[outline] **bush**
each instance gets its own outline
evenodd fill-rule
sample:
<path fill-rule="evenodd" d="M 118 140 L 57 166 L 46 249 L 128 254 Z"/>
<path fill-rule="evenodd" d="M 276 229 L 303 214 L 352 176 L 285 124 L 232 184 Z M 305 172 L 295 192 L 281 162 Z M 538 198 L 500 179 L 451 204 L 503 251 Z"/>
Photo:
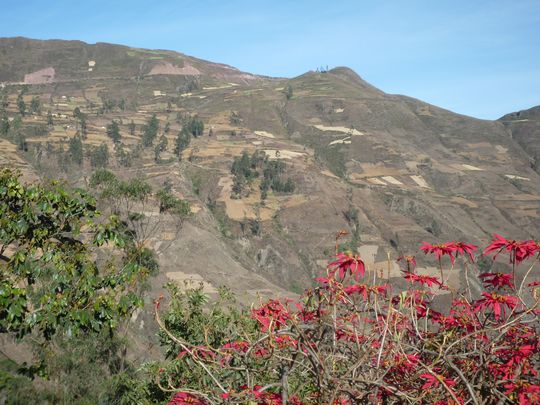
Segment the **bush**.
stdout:
<path fill-rule="evenodd" d="M 496 236 L 483 254 L 509 253 L 513 272 L 472 274 L 470 267 L 475 261 L 476 246 L 460 242 L 432 245 L 425 243 L 420 249 L 437 258 L 440 266 L 440 277 L 418 273 L 413 255 L 399 258 L 407 288 L 400 291 L 369 274 L 362 260 L 352 253 L 336 252 L 336 259 L 328 265 L 327 274 L 316 279 L 318 286 L 306 291 L 298 301 L 272 299 L 251 310 L 238 311 L 235 305 L 219 300 L 209 306 L 201 288 L 185 292 L 172 289 L 173 301 L 162 319 L 160 312 L 160 301 L 156 301 L 156 315 L 168 360 L 156 373 L 159 386 L 175 391 L 169 404 L 210 403 L 308 404 L 405 403 L 538 403 L 540 399 L 540 381 L 537 371 L 540 366 L 539 316 L 540 282 L 531 282 L 526 278 L 540 259 L 540 241 L 512 241 Z M 446 285 L 458 256 L 465 269 L 464 277 L 483 285 L 483 290 L 476 294 L 468 286 L 457 292 Z M 442 313 L 433 308 L 434 296 L 448 292 L 454 301 L 449 311 Z M 535 260 L 518 284 L 514 268 L 527 259 Z M 445 257 L 450 259 L 452 269 L 444 270 Z"/>

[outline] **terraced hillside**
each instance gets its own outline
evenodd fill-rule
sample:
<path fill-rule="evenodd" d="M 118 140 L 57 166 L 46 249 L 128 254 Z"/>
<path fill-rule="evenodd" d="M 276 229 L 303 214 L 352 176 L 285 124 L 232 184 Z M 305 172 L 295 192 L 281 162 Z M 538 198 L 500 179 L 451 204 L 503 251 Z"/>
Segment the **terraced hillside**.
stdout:
<path fill-rule="evenodd" d="M 78 41 L 39 41 L 20 38 L 0 39 L 0 74 L 3 122 L 9 127 L 0 141 L 0 164 L 22 169 L 29 181 L 40 176 L 63 177 L 75 185 L 84 185 L 94 169 L 91 157 L 101 145 L 107 145 L 109 156 L 107 167 L 125 179 L 140 174 L 157 187 L 168 182 L 176 195 L 190 202 L 193 214 L 180 230 L 166 227 L 149 242 L 158 253 L 162 271 L 152 282 L 151 297 L 159 294 L 165 281 L 181 282 L 191 278 L 213 292 L 218 285 L 229 285 L 248 303 L 267 291 L 298 292 L 320 271 L 333 251 L 335 231 L 349 229 L 352 248 L 358 248 L 369 267 L 384 277 L 398 276 L 399 270 L 386 259 L 416 250 L 418 241 L 462 239 L 484 245 L 493 231 L 522 238 L 537 236 L 540 221 L 540 175 L 536 172 L 539 140 L 536 121 L 513 114 L 498 121 L 486 121 L 460 115 L 405 96 L 387 94 L 367 83 L 347 67 L 322 72 L 310 72 L 292 79 L 262 77 L 169 51 L 140 49 L 108 44 L 89 45 Z M 273 167 L 294 184 L 294 191 L 283 192 L 270 189 L 262 196 L 263 167 L 235 193 L 238 181 L 230 170 L 234 159 L 246 151 L 251 158 L 264 151 L 266 168 Z M 193 116 L 204 123 L 204 131 L 178 154 L 173 151 L 179 132 Z M 140 145 L 145 129 L 154 113 L 159 123 L 158 137 L 147 148 Z M 69 153 L 71 140 L 79 136 L 83 144 L 83 161 L 76 164 Z M 116 120 L 121 140 L 115 143 L 106 130 Z M 167 140 L 158 154 L 155 149 L 159 139 Z M 435 271 L 432 263 L 425 262 L 426 271 Z"/>

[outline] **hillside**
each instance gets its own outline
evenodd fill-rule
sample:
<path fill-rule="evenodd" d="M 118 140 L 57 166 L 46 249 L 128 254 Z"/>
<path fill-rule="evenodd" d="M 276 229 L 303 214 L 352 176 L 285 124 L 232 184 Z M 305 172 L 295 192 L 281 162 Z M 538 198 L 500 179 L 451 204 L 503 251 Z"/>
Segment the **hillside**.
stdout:
<path fill-rule="evenodd" d="M 321 269 L 333 252 L 335 232 L 343 228 L 351 232 L 353 244 L 370 267 L 387 275 L 387 252 L 393 257 L 416 251 L 418 241 L 464 240 L 485 245 L 493 232 L 524 238 L 536 236 L 540 221 L 540 176 L 530 161 L 539 158 L 539 108 L 489 121 L 463 116 L 406 96 L 387 94 L 369 84 L 350 69 L 342 67 L 323 72 L 310 72 L 292 79 L 262 77 L 171 51 L 140 49 L 101 43 L 92 45 L 77 41 L 42 41 L 19 38 L 0 38 L 0 74 L 2 106 L 7 121 L 13 124 L 22 99 L 28 107 L 39 96 L 41 111 L 27 112 L 20 124 L 19 145 L 13 135 L 0 139 L 0 164 L 20 168 L 30 180 L 39 176 L 63 177 L 75 185 L 83 185 L 93 171 L 88 157 L 93 148 L 106 143 L 110 152 L 108 168 L 124 179 L 141 174 L 157 187 L 169 181 L 175 194 L 191 203 L 193 215 L 180 230 L 166 229 L 152 239 L 152 247 L 157 250 L 162 272 L 152 281 L 151 297 L 160 294 L 165 281 L 201 280 L 210 292 L 222 284 L 231 287 L 246 303 L 257 299 L 258 294 L 300 292 Z M 271 161 L 283 161 L 286 176 L 295 182 L 294 192 L 270 192 L 263 203 L 257 177 L 241 198 L 232 198 L 231 164 L 244 152 L 264 151 Z M 179 160 L 172 151 L 185 118 L 196 115 L 205 125 L 203 136 L 193 138 Z M 138 148 L 147 121 L 155 113 L 168 144 L 156 160 L 153 147 Z M 75 109 L 86 116 L 85 157 L 82 165 L 60 161 L 70 142 L 81 131 Z M 113 120 L 118 121 L 123 152 L 134 153 L 129 165 L 123 165 L 106 130 Z M 436 271 L 433 263 L 425 262 L 426 271 Z M 391 267 L 390 278 L 399 274 L 397 267 Z M 136 125 L 133 134 L 128 125 L 132 122 Z"/>

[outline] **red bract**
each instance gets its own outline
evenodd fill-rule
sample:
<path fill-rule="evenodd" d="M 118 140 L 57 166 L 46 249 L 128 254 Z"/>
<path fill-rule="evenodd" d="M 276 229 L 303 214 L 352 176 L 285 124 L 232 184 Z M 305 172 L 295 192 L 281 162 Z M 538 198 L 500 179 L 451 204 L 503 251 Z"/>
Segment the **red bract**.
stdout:
<path fill-rule="evenodd" d="M 473 264 L 475 260 L 474 257 L 474 253 L 478 248 L 478 247 L 472 244 L 470 244 L 462 242 L 453 242 L 453 246 L 455 250 L 456 256 L 459 255 L 464 255 L 462 256 L 468 255 L 472 263 L 473 261 Z"/>
<path fill-rule="evenodd" d="M 430 373 L 424 373 L 419 376 L 427 381 L 422 387 L 423 390 L 428 389 L 434 387 L 438 387 L 443 382 L 449 387 L 455 386 L 456 382 L 452 379 L 451 379 L 439 374 L 434 369 L 434 375 Z"/>
<path fill-rule="evenodd" d="M 516 381 L 503 385 L 506 389 L 505 393 L 510 399 L 514 401 L 518 401 L 520 405 L 526 405 L 536 403 L 540 403 L 540 385 L 531 384 L 525 381 Z"/>
<path fill-rule="evenodd" d="M 369 288 L 367 285 L 363 284 L 357 284 L 359 285 L 354 285 L 346 287 L 343 290 L 347 295 L 358 294 L 362 295 L 363 299 L 367 301 Z"/>
<path fill-rule="evenodd" d="M 511 274 L 499 273 L 483 273 L 478 276 L 482 279 L 486 286 L 491 285 L 492 287 L 499 288 L 505 287 L 514 288 L 513 280 L 513 276 Z"/>
<path fill-rule="evenodd" d="M 290 319 L 290 315 L 287 309 L 280 301 L 276 300 L 270 300 L 268 303 L 257 309 L 253 309 L 251 312 L 253 318 L 259 322 L 262 331 L 265 332 L 279 328 L 285 325 L 286 321 Z"/>
<path fill-rule="evenodd" d="M 435 255 L 438 260 L 442 260 L 441 259 L 443 255 L 449 255 L 452 265 L 455 263 L 455 258 L 453 254 L 456 250 L 455 245 L 451 242 L 441 244 L 433 245 L 426 242 L 421 242 L 424 244 L 419 248 L 426 254 L 431 253 Z"/>
<path fill-rule="evenodd" d="M 420 355 L 416 354 L 403 354 L 397 353 L 395 356 L 393 369 L 400 374 L 408 373 L 413 372 L 417 369 L 418 363 L 420 359 Z"/>
<path fill-rule="evenodd" d="M 500 319 L 501 314 L 506 316 L 506 307 L 512 309 L 516 308 L 518 302 L 518 298 L 513 296 L 504 295 L 500 295 L 496 293 L 489 293 L 483 292 L 482 294 L 483 298 L 475 302 L 475 310 L 478 311 L 488 308 L 492 310 L 494 314 L 496 321 Z"/>
<path fill-rule="evenodd" d="M 534 240 L 519 241 L 506 239 L 500 235 L 494 233 L 494 237 L 490 245 L 485 249 L 483 254 L 486 255 L 496 252 L 493 257 L 493 261 L 504 250 L 510 254 L 510 263 L 516 263 L 518 264 L 529 257 L 535 254 L 538 250 L 538 247 Z"/>
<path fill-rule="evenodd" d="M 193 395 L 193 394 L 185 392 L 177 392 L 171 399 L 168 403 L 168 405 L 208 405 L 208 402 L 200 399 Z"/>
<path fill-rule="evenodd" d="M 274 342 L 278 344 L 277 345 L 279 349 L 296 348 L 298 345 L 298 341 L 290 336 L 288 335 L 281 335 L 283 336 L 279 336 L 275 337 Z"/>
<path fill-rule="evenodd" d="M 436 277 L 424 275 L 420 275 L 409 272 L 405 272 L 403 277 L 407 280 L 411 282 L 416 282 L 429 287 L 436 285 L 440 287 L 442 286 L 442 284 Z"/>
<path fill-rule="evenodd" d="M 250 345 L 248 342 L 244 341 L 235 341 L 237 342 L 233 342 L 225 344 L 222 348 L 222 350 L 227 351 L 231 351 L 239 353 L 245 353 L 249 349 Z"/>
<path fill-rule="evenodd" d="M 330 274 L 334 274 L 339 270 L 339 276 L 342 281 L 348 272 L 357 279 L 365 274 L 365 265 L 358 255 L 354 255 L 351 253 L 345 253 L 339 252 L 336 256 L 337 259 L 328 265 L 328 269 L 330 270 Z"/>

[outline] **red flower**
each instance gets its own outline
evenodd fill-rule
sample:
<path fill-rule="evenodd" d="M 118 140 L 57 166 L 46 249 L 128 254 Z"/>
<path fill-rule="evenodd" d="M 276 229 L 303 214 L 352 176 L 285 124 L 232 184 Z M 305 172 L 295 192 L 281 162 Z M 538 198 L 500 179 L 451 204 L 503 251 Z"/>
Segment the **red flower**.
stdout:
<path fill-rule="evenodd" d="M 506 307 L 512 309 L 516 308 L 518 302 L 518 298 L 513 296 L 501 295 L 494 293 L 487 293 L 482 293 L 483 298 L 475 302 L 475 310 L 479 311 L 483 309 L 490 308 L 492 309 L 496 320 L 499 320 L 502 313 L 506 317 Z"/>
<path fill-rule="evenodd" d="M 375 285 L 370 288 L 370 292 L 374 293 L 376 295 L 386 295 L 387 291 L 391 288 L 390 284 L 383 284 L 381 285 Z"/>
<path fill-rule="evenodd" d="M 412 282 L 417 282 L 423 285 L 428 285 L 426 286 L 431 287 L 434 285 L 440 286 L 441 288 L 442 284 L 436 277 L 425 275 L 420 275 L 409 272 L 405 272 L 404 274 L 404 278 L 409 281 Z"/>
<path fill-rule="evenodd" d="M 287 323 L 285 322 L 290 319 L 290 315 L 287 309 L 280 301 L 276 300 L 270 300 L 268 303 L 259 308 L 251 310 L 252 317 L 258 321 L 260 325 L 263 332 L 266 332 L 283 326 Z"/>
<path fill-rule="evenodd" d="M 351 253 L 343 253 L 341 252 L 336 255 L 337 260 L 329 264 L 328 267 L 333 275 L 334 273 L 339 270 L 339 277 L 343 280 L 347 272 L 348 272 L 352 275 L 357 279 L 365 274 L 365 265 L 358 255 L 354 255 Z"/>
<path fill-rule="evenodd" d="M 404 354 L 396 353 L 394 360 L 393 370 L 401 374 L 413 372 L 417 369 L 418 361 L 419 363 L 420 358 L 419 354 Z"/>
<path fill-rule="evenodd" d="M 514 288 L 513 280 L 513 276 L 511 274 L 499 273 L 483 273 L 478 276 L 483 279 L 486 286 L 490 285 L 496 288 L 500 288 L 506 286 L 510 288 Z"/>
<path fill-rule="evenodd" d="M 357 294 L 361 294 L 364 300 L 367 300 L 369 288 L 364 284 L 357 284 L 359 285 L 354 285 L 346 287 L 342 290 L 348 295 Z"/>
<path fill-rule="evenodd" d="M 494 252 L 498 252 L 494 255 L 493 260 L 504 250 L 510 254 L 510 263 L 519 263 L 536 253 L 539 249 L 535 241 L 531 240 L 522 241 L 508 240 L 498 234 L 494 234 L 494 238 L 489 246 L 484 250 L 484 256 Z"/>
<path fill-rule="evenodd" d="M 249 348 L 249 343 L 246 341 L 234 341 L 236 342 L 232 342 L 225 344 L 222 348 L 222 350 L 227 351 L 231 351 L 239 353 L 246 353 Z"/>
<path fill-rule="evenodd" d="M 443 382 L 449 387 L 453 386 L 457 383 L 452 379 L 448 378 L 436 373 L 433 373 L 436 375 L 434 375 L 430 373 L 425 373 L 420 375 L 420 377 L 426 380 L 426 382 L 422 387 L 422 389 L 428 389 L 433 387 L 437 387 Z"/>
<path fill-rule="evenodd" d="M 475 252 L 478 248 L 478 247 L 472 244 L 468 244 L 463 242 L 453 242 L 453 245 L 455 249 L 456 256 L 460 254 L 464 256 L 468 255 L 470 259 L 473 264 L 475 262 L 474 255 L 474 250 Z"/>
<path fill-rule="evenodd" d="M 523 405 L 536 403 L 540 403 L 540 385 L 531 384 L 525 381 L 519 381 L 515 382 L 511 382 L 503 386 L 508 390 L 504 393 L 514 401 L 517 399 L 520 405 Z"/>
<path fill-rule="evenodd" d="M 290 336 L 288 335 L 284 335 L 280 336 L 276 336 L 274 340 L 277 344 L 279 349 L 296 348 L 298 345 L 298 341 Z"/>
<path fill-rule="evenodd" d="M 457 250 L 453 242 L 443 243 L 445 244 L 432 245 L 426 242 L 421 242 L 424 244 L 419 248 L 426 254 L 431 253 L 435 254 L 436 258 L 440 261 L 443 255 L 449 255 L 452 265 L 455 263 L 455 258 L 453 254 Z"/>
<path fill-rule="evenodd" d="M 168 405 L 206 405 L 209 403 L 205 401 L 198 398 L 192 394 L 185 392 L 177 392 L 171 399 L 168 403 Z"/>

